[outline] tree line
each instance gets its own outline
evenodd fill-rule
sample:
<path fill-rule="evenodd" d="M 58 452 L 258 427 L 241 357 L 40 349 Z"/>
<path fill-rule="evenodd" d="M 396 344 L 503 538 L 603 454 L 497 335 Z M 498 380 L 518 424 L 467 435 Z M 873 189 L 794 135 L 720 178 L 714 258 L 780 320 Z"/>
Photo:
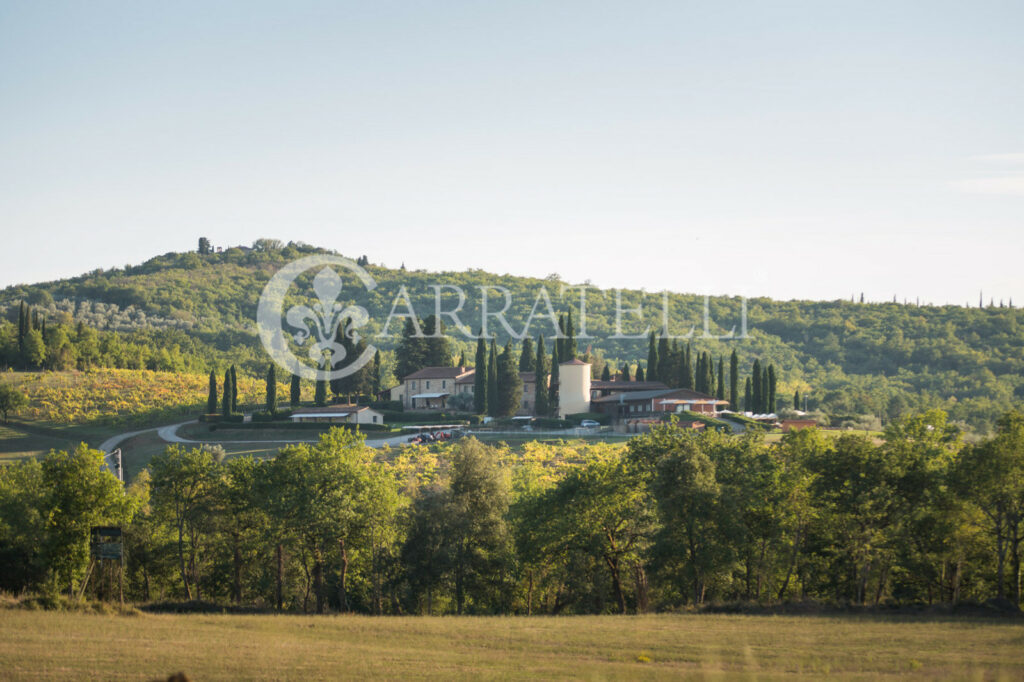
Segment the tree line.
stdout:
<path fill-rule="evenodd" d="M 170 446 L 124 489 L 103 466 L 103 454 L 85 447 L 0 468 L 0 580 L 2 589 L 72 594 L 81 592 L 88 561 L 88 529 L 92 525 L 117 524 L 125 528 L 127 595 L 136 601 L 193 600 L 304 612 L 350 611 L 375 614 L 441 613 L 627 613 L 666 610 L 711 602 L 749 601 L 768 604 L 796 600 L 867 604 L 953 603 L 997 599 L 1013 605 L 1021 602 L 1021 545 L 1024 540 L 1024 414 L 1006 413 L 992 438 L 968 444 L 940 410 L 894 421 L 879 441 L 851 433 L 832 438 L 815 429 L 795 430 L 773 445 L 755 431 L 741 436 L 691 432 L 669 422 L 618 447 L 596 447 L 551 465 L 567 446 L 531 444 L 530 456 L 511 466 L 501 462 L 509 453 L 467 437 L 452 444 L 381 453 L 367 447 L 359 435 L 336 428 L 315 444 L 289 445 L 273 459 L 224 458 L 222 450 Z M 435 477 L 400 465 L 436 457 Z"/>

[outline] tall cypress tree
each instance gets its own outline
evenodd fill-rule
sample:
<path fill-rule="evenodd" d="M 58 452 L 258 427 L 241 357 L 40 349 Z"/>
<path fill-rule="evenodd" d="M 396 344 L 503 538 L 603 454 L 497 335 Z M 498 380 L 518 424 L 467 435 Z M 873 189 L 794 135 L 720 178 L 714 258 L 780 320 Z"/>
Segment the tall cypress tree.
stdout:
<path fill-rule="evenodd" d="M 217 410 L 218 396 L 216 373 L 211 369 L 209 377 L 209 388 L 207 408 L 207 414 L 215 414 Z"/>
<path fill-rule="evenodd" d="M 553 350 L 551 360 L 551 364 L 548 407 L 550 416 L 557 416 L 559 411 L 559 405 L 558 386 L 560 378 L 559 359 L 557 351 L 557 344 Z"/>
<path fill-rule="evenodd" d="M 266 404 L 267 410 L 271 413 L 275 413 L 277 408 L 277 385 L 275 368 L 272 362 L 268 367 L 266 379 Z"/>
<path fill-rule="evenodd" d="M 324 379 L 316 379 L 314 400 L 315 406 L 325 406 L 327 403 L 327 381 Z"/>
<path fill-rule="evenodd" d="M 567 316 L 566 328 L 565 353 L 563 361 L 575 360 L 577 356 L 577 343 L 571 308 L 569 310 Z"/>
<path fill-rule="evenodd" d="M 704 365 L 705 367 L 705 384 L 707 388 L 706 393 L 713 395 L 715 391 L 714 361 L 710 353 L 706 352 Z"/>
<path fill-rule="evenodd" d="M 381 354 L 379 349 L 375 351 L 373 362 L 371 378 L 371 389 L 375 400 L 379 399 L 379 395 L 382 389 L 382 375 L 383 371 Z M 464 352 L 461 361 L 464 367 Z"/>
<path fill-rule="evenodd" d="M 610 366 L 607 362 L 604 366 L 601 376 L 601 380 L 609 382 L 611 381 L 611 375 Z"/>
<path fill-rule="evenodd" d="M 774 365 L 770 364 L 768 368 L 768 396 L 767 400 L 769 413 L 776 413 L 776 382 L 777 380 Z"/>
<path fill-rule="evenodd" d="M 680 383 L 680 388 L 690 389 L 694 389 L 695 385 L 694 380 L 694 373 L 692 361 L 691 346 L 688 342 L 682 358 L 682 379 Z"/>
<path fill-rule="evenodd" d="M 719 400 L 725 400 L 724 362 L 724 357 L 720 356 L 718 364 L 718 371 L 715 397 Z"/>
<path fill-rule="evenodd" d="M 751 397 L 752 401 L 747 403 L 747 409 L 756 413 L 763 413 L 764 411 L 760 402 L 762 394 L 762 371 L 759 359 L 755 359 L 753 365 L 751 376 L 751 389 L 752 393 Z"/>
<path fill-rule="evenodd" d="M 237 377 L 237 373 L 235 365 L 231 365 L 230 371 L 231 373 L 231 412 L 238 412 L 238 400 Z"/>
<path fill-rule="evenodd" d="M 631 370 L 630 364 L 628 361 L 623 363 L 621 373 L 621 381 L 632 381 Z M 638 374 L 637 379 L 639 382 L 639 362 L 638 365 Z"/>
<path fill-rule="evenodd" d="M 769 378 L 767 366 L 762 366 L 761 391 L 761 395 L 759 399 L 761 411 L 765 413 L 769 412 L 769 407 L 768 403 L 769 395 Z"/>
<path fill-rule="evenodd" d="M 523 372 L 531 372 L 535 371 L 536 363 L 536 356 L 532 338 L 527 337 L 523 339 L 519 362 L 519 370 Z"/>
<path fill-rule="evenodd" d="M 223 390 L 222 409 L 222 413 L 225 417 L 232 413 L 232 380 L 231 371 L 229 367 L 225 372 Z"/>
<path fill-rule="evenodd" d="M 497 416 L 508 417 L 515 415 L 522 403 L 522 382 L 513 348 L 509 340 L 497 360 Z"/>
<path fill-rule="evenodd" d="M 564 314 L 560 314 L 558 322 L 559 335 L 556 337 L 552 353 L 560 358 L 564 357 L 565 353 L 565 333 L 566 327 Z"/>
<path fill-rule="evenodd" d="M 548 367 L 545 346 L 543 336 L 539 334 L 536 347 L 535 376 L 535 416 L 546 417 L 549 412 L 548 389 L 547 385 L 548 373 Z"/>
<path fill-rule="evenodd" d="M 290 403 L 291 407 L 298 407 L 301 401 L 301 381 L 299 375 L 292 373 L 290 387 Z"/>
<path fill-rule="evenodd" d="M 752 390 L 751 377 L 747 376 L 745 380 L 745 386 L 744 403 L 743 407 L 744 411 L 753 412 L 757 411 L 753 409 L 752 400 Z"/>
<path fill-rule="evenodd" d="M 649 344 L 647 362 L 646 375 L 648 379 L 652 381 L 657 380 L 659 360 L 657 349 L 657 343 L 655 333 L 651 332 L 649 336 Z"/>
<path fill-rule="evenodd" d="M 497 360 L 496 343 L 492 336 L 491 341 L 487 364 L 487 394 L 488 414 L 493 417 L 499 415 L 497 372 Z"/>
<path fill-rule="evenodd" d="M 460 353 L 459 359 L 458 360 L 457 367 L 467 367 L 466 361 L 465 350 L 463 349 Z"/>
<path fill-rule="evenodd" d="M 644 368 L 640 366 L 638 362 L 638 366 L 636 374 L 636 381 L 640 382 L 645 381 L 645 375 Z"/>
<path fill-rule="evenodd" d="M 487 387 L 487 353 L 486 344 L 482 336 L 478 336 L 475 360 L 474 391 L 474 410 L 476 414 L 488 414 Z"/>
<path fill-rule="evenodd" d="M 738 357 L 735 348 L 730 355 L 730 387 L 729 391 L 730 409 L 737 412 L 740 408 L 738 400 Z"/>
<path fill-rule="evenodd" d="M 658 341 L 657 355 L 658 359 L 658 365 L 656 379 L 666 384 L 674 383 L 674 379 L 669 376 L 671 369 L 671 357 L 668 339 L 664 337 L 660 337 Z"/>
<path fill-rule="evenodd" d="M 793 410 L 800 410 L 800 396 L 799 389 L 794 390 L 793 403 Z"/>

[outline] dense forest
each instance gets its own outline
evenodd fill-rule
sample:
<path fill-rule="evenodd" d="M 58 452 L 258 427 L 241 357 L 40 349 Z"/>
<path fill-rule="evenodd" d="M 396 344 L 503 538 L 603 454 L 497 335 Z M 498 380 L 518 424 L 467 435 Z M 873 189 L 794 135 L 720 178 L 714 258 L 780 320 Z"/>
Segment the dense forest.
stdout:
<path fill-rule="evenodd" d="M 605 291 L 591 288 L 586 295 L 586 330 L 578 330 L 579 352 L 593 362 L 596 377 L 609 365 L 616 370 L 628 367 L 633 377 L 646 366 L 649 338 L 643 332 L 648 328 L 681 337 L 693 329 L 692 338 L 675 340 L 719 363 L 736 351 L 742 376 L 750 375 L 755 360 L 778 369 L 778 395 L 788 397 L 799 391 L 809 408 L 834 416 L 833 422 L 878 426 L 913 411 L 944 409 L 954 421 L 984 434 L 992 431 L 998 415 L 1024 396 L 1024 324 L 1012 302 L 989 302 L 986 307 L 931 306 L 902 303 L 792 301 L 652 293 L 637 290 Z M 26 304 L 49 325 L 37 365 L 51 369 L 102 366 L 208 373 L 234 363 L 244 376 L 259 377 L 266 371 L 266 354 L 259 345 L 254 324 L 258 299 L 267 281 L 279 267 L 299 257 L 325 251 L 307 245 L 259 239 L 252 247 L 229 248 L 219 252 L 168 253 L 136 266 L 94 271 L 73 279 L 5 288 L 0 295 L 0 364 L 17 367 L 25 358 L 18 344 L 20 310 Z M 580 290 L 554 274 L 543 280 L 474 271 L 436 273 L 375 265 L 359 257 L 378 284 L 371 292 L 346 284 L 342 298 L 367 308 L 370 318 L 363 335 L 382 351 L 383 376 L 393 383 L 398 369 L 394 352 L 402 331 L 402 318 L 393 319 L 386 336 L 379 335 L 403 288 L 422 320 L 435 313 L 435 285 L 460 285 L 468 294 L 460 316 L 467 330 L 446 329 L 452 340 L 451 358 L 473 358 L 476 344 L 471 335 L 480 330 L 481 287 L 505 287 L 513 302 L 506 314 L 511 329 L 521 331 L 544 287 L 558 315 L 575 310 L 579 324 Z M 506 328 L 491 318 L 489 328 L 501 349 L 510 339 Z M 530 336 L 554 334 L 544 317 L 533 318 Z M 747 337 L 727 339 L 705 338 L 740 331 L 745 304 Z M 441 289 L 442 309 L 452 310 L 457 302 L 452 290 Z M 491 289 L 491 309 L 502 305 L 501 291 Z M 618 320 L 623 333 L 637 338 L 614 338 Z"/>
<path fill-rule="evenodd" d="M 111 598 L 110 570 L 87 585 L 90 526 L 115 523 L 125 529 L 125 598 L 140 602 L 197 600 L 269 610 L 385 613 L 642 613 L 716 602 L 775 603 L 798 600 L 875 605 L 995 601 L 1003 609 L 1021 603 L 1021 562 L 1024 537 L 1024 414 L 1004 414 L 993 437 L 970 445 L 939 410 L 891 422 L 881 441 L 848 433 L 832 439 L 816 429 L 799 430 L 770 445 L 757 430 L 738 437 L 664 424 L 622 446 L 531 443 L 515 464 L 507 460 L 508 451 L 467 437 L 450 444 L 376 452 L 355 433 L 335 428 L 317 443 L 285 446 L 273 459 L 223 458 L 223 450 L 169 446 L 125 489 L 103 465 L 103 454 L 85 447 L 0 468 L 0 589 L 35 592 L 47 604 L 58 603 L 63 595 Z"/>

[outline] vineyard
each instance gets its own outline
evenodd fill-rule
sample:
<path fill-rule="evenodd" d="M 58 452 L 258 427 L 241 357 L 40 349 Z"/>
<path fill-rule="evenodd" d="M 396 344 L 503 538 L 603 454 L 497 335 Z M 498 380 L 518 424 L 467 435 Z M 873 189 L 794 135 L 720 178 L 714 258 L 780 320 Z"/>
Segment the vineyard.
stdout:
<path fill-rule="evenodd" d="M 30 405 L 17 416 L 23 419 L 59 424 L 129 425 L 194 416 L 205 408 L 209 377 L 202 375 L 123 369 L 97 369 L 88 371 L 33 373 L 7 373 L 6 379 L 24 391 Z M 264 398 L 265 385 L 263 380 L 238 376 L 239 404 L 261 404 Z"/>

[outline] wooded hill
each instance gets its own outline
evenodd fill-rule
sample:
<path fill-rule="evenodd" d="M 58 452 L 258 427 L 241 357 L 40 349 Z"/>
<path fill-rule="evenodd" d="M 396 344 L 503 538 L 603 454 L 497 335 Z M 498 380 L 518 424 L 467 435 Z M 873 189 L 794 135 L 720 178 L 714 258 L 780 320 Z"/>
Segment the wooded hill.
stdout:
<path fill-rule="evenodd" d="M 1024 320 L 1019 309 L 999 304 L 982 308 L 843 301 L 776 301 L 761 297 L 746 301 L 748 338 L 725 340 L 703 338 L 705 298 L 696 294 L 667 294 L 669 333 L 680 336 L 695 328 L 690 342 L 695 352 L 708 351 L 716 360 L 738 351 L 741 376 L 747 376 L 755 359 L 775 365 L 779 374 L 779 404 L 786 405 L 795 391 L 806 397 L 810 408 L 832 415 L 834 424 L 856 422 L 867 427 L 912 411 L 940 408 L 979 431 L 988 431 L 999 414 L 1024 397 Z M 283 265 L 304 255 L 330 252 L 307 245 L 259 239 L 252 247 L 227 249 L 220 253 L 168 253 L 138 265 L 95 271 L 71 279 L 5 288 L 0 295 L 0 363 L 16 367 L 19 306 L 22 301 L 34 306 L 51 324 L 73 330 L 78 322 L 100 331 L 100 353 L 109 365 L 207 373 L 233 362 L 244 375 L 262 376 L 269 361 L 257 338 L 254 323 L 259 296 L 270 277 Z M 372 319 L 360 332 L 384 352 L 385 366 L 394 370 L 393 352 L 405 320 L 396 318 L 389 327 L 391 337 L 377 337 L 402 286 L 423 319 L 435 311 L 435 285 L 458 285 L 468 294 L 459 318 L 476 333 L 480 326 L 480 288 L 484 286 L 503 286 L 511 292 L 512 304 L 505 316 L 514 330 L 522 330 L 542 286 L 548 291 L 556 314 L 572 310 L 578 319 L 579 292 L 556 275 L 540 279 L 491 274 L 475 268 L 460 272 L 426 272 L 366 264 L 378 286 L 368 293 L 345 273 L 341 300 L 364 306 Z M 577 339 L 581 355 L 588 351 L 598 377 L 607 361 L 615 370 L 624 362 L 646 364 L 648 342 L 643 329 L 662 329 L 662 293 L 623 290 L 620 310 L 642 306 L 643 320 L 623 311 L 622 333 L 642 335 L 636 339 L 609 338 L 615 333 L 617 294 L 594 288 L 587 294 L 587 338 Z M 708 300 L 709 331 L 713 336 L 740 329 L 742 300 L 723 296 Z M 474 341 L 451 329 L 454 357 L 474 357 Z M 530 327 L 531 336 L 554 334 L 550 322 L 536 316 Z M 489 328 L 502 346 L 509 335 L 492 317 Z M 443 310 L 456 306 L 455 293 L 442 291 Z M 504 305 L 500 292 L 489 292 L 491 311 Z M 315 272 L 299 279 L 299 285 L 308 284 Z"/>

